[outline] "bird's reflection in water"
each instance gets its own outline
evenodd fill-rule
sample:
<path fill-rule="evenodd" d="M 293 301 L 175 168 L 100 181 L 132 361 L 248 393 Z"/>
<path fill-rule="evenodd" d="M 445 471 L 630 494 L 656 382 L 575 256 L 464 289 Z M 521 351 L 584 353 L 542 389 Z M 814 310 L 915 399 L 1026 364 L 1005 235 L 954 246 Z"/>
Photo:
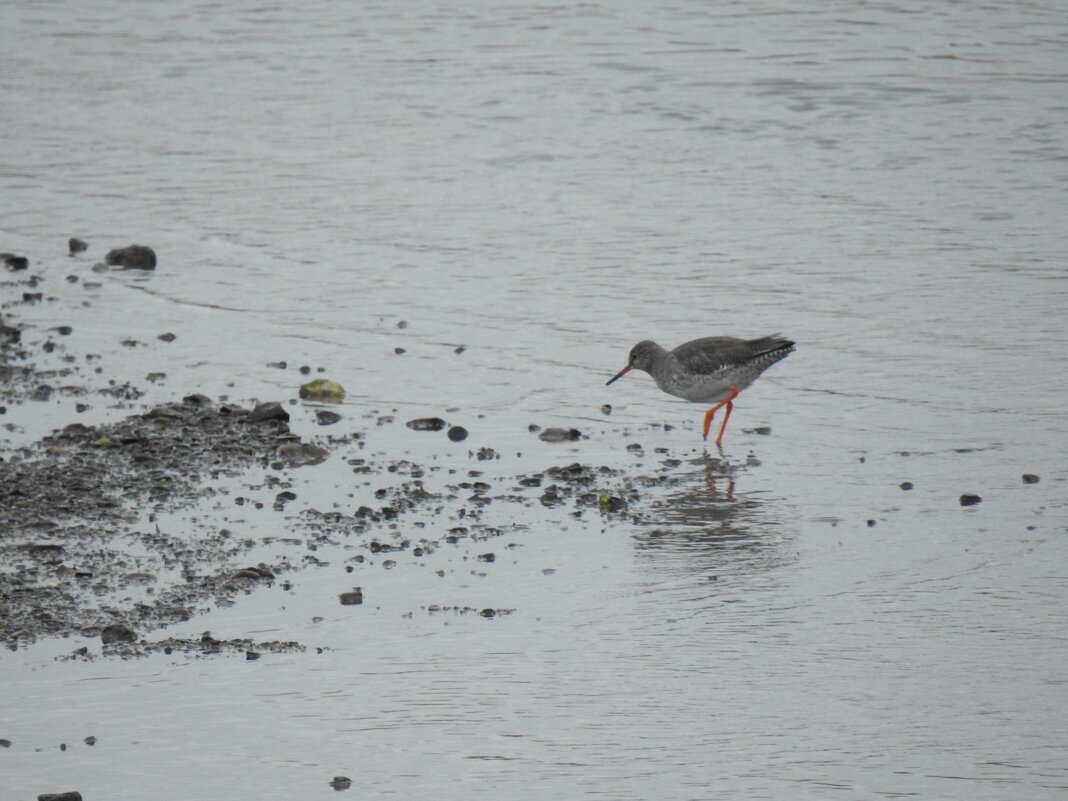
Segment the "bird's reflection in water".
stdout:
<path fill-rule="evenodd" d="M 695 463 L 703 464 L 706 490 L 713 495 L 720 495 L 728 501 L 733 500 L 735 488 L 735 473 L 738 469 L 722 458 L 722 449 L 720 449 L 720 457 L 714 457 L 705 452 L 703 459 L 695 460 Z"/>
<path fill-rule="evenodd" d="M 634 536 L 637 558 L 647 563 L 642 570 L 649 580 L 647 591 L 689 588 L 687 592 L 694 599 L 718 594 L 737 584 L 732 579 L 749 581 L 767 576 L 793 560 L 789 531 L 782 518 L 784 512 L 782 499 L 745 490 L 746 472 L 760 464 L 754 459 L 734 464 L 724 458 L 707 454 L 690 462 L 692 469 L 679 474 L 672 488 L 651 504 Z"/>

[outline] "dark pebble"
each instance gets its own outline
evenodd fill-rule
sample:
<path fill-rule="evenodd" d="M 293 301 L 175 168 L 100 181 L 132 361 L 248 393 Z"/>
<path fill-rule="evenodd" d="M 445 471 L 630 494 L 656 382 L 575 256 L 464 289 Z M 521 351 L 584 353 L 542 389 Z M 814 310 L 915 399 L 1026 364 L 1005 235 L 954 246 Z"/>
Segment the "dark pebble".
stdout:
<path fill-rule="evenodd" d="M 1022 479 L 1023 483 L 1028 484 L 1035 484 L 1039 482 L 1041 478 L 1037 475 L 1033 474 L 1026 473 L 1028 474 L 1023 474 Z"/>
<path fill-rule="evenodd" d="M 485 608 L 480 611 L 480 614 L 482 617 L 489 618 L 495 617 L 496 613 L 496 610 L 489 608 Z"/>
<path fill-rule="evenodd" d="M 307 375 L 311 373 L 311 368 L 307 365 L 303 365 L 299 368 L 299 372 L 303 375 Z"/>
<path fill-rule="evenodd" d="M 404 329 L 408 327 L 408 325 L 407 321 L 401 320 L 397 322 L 397 328 L 400 329 Z"/>
<path fill-rule="evenodd" d="M 66 281 L 70 283 L 76 283 L 80 280 L 78 275 L 71 274 L 71 275 L 66 276 Z"/>
<path fill-rule="evenodd" d="M 411 429 L 418 431 L 440 431 L 446 427 L 446 422 L 440 418 L 434 417 L 422 418 L 409 421 L 406 425 Z"/>
<path fill-rule="evenodd" d="M 341 415 L 335 412 L 327 410 L 318 410 L 316 413 L 316 418 L 319 425 L 331 425 L 336 423 L 341 420 Z"/>
<path fill-rule="evenodd" d="M 73 256 L 79 253 L 86 251 L 88 248 L 88 244 L 84 241 L 78 238 L 70 238 L 68 243 L 69 251 L 69 255 Z"/>
<path fill-rule="evenodd" d="M 85 737 L 83 741 L 86 745 L 90 746 L 94 746 L 97 742 L 97 738 L 92 735 Z"/>
<path fill-rule="evenodd" d="M 871 519 L 867 520 L 867 526 L 869 527 L 873 527 L 876 525 L 876 521 L 874 519 Z"/>
<path fill-rule="evenodd" d="M 82 801 L 82 796 L 79 791 L 69 791 L 65 792 L 39 794 L 36 801 Z"/>
<path fill-rule="evenodd" d="M 466 347 L 464 346 L 459 346 L 454 349 L 454 353 L 458 354 L 462 354 L 466 349 Z"/>
<path fill-rule="evenodd" d="M 605 403 L 601 408 L 601 412 L 605 415 L 610 415 L 612 411 L 612 405 Z"/>
<path fill-rule="evenodd" d="M 960 506 L 972 506 L 981 502 L 982 498 L 976 494 L 965 493 L 960 496 Z"/>
<path fill-rule="evenodd" d="M 249 421 L 254 423 L 272 420 L 277 420 L 288 421 L 290 417 L 289 413 L 285 410 L 279 402 L 265 402 L 257 405 L 249 415 Z"/>
<path fill-rule="evenodd" d="M 358 605 L 363 603 L 363 596 L 361 590 L 357 589 L 357 590 L 340 593 L 338 597 L 341 605 Z"/>
<path fill-rule="evenodd" d="M 478 555 L 477 558 L 480 561 L 491 563 L 495 561 L 496 558 L 494 553 L 491 552 Z"/>
<path fill-rule="evenodd" d="M 342 776 L 335 776 L 328 784 L 337 791 L 349 789 L 352 783 L 348 777 Z"/>
<path fill-rule="evenodd" d="M 71 334 L 73 330 L 71 326 L 63 325 L 64 326 L 59 326 L 54 329 L 57 333 L 61 335 L 66 336 Z"/>
<path fill-rule="evenodd" d="M 161 341 L 169 343 L 175 341 L 176 335 L 170 332 L 168 332 L 158 335 L 157 339 Z"/>
<path fill-rule="evenodd" d="M 105 258 L 106 264 L 114 266 L 120 266 L 126 269 L 154 270 L 157 264 L 156 253 L 149 247 L 135 244 L 122 248 L 114 249 L 108 252 Z"/>
<path fill-rule="evenodd" d="M 906 481 L 899 485 L 900 489 L 907 491 L 912 490 L 914 485 L 910 482 Z"/>
<path fill-rule="evenodd" d="M 137 640 L 137 635 L 131 627 L 123 623 L 113 623 L 104 627 L 101 631 L 101 640 L 104 645 L 117 642 L 133 642 Z"/>
<path fill-rule="evenodd" d="M 249 650 L 245 652 L 245 656 L 247 661 L 253 661 L 259 659 L 261 655 L 259 652 Z"/>
<path fill-rule="evenodd" d="M 14 271 L 24 270 L 28 268 L 28 258 L 23 256 L 19 256 L 12 254 L 5 254 L 4 261 L 6 267 Z"/>
<path fill-rule="evenodd" d="M 447 433 L 448 438 L 452 441 L 457 442 L 461 441 L 467 438 L 468 432 L 463 426 L 452 426 Z"/>
<path fill-rule="evenodd" d="M 393 352 L 397 355 L 402 355 L 406 352 L 405 348 L 401 347 L 395 347 Z"/>
<path fill-rule="evenodd" d="M 539 438 L 543 441 L 552 443 L 578 440 L 581 436 L 581 432 L 576 429 L 549 428 L 539 434 Z"/>

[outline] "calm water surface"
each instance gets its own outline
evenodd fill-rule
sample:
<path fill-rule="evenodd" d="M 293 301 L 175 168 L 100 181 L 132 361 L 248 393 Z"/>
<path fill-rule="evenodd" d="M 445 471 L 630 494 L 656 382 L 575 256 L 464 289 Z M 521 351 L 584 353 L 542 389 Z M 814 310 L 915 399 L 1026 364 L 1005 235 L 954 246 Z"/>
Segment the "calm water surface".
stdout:
<path fill-rule="evenodd" d="M 337 432 L 367 430 L 367 452 L 482 474 L 502 494 L 519 474 L 573 461 L 613 467 L 637 478 L 668 472 L 673 481 L 642 491 L 639 522 L 521 504 L 489 505 L 485 519 L 510 533 L 360 573 L 364 607 L 337 607 L 347 550 L 317 555 L 329 563 L 171 631 L 300 640 L 312 651 L 246 663 L 233 659 L 53 662 L 89 640 L 51 642 L 4 655 L 0 772 L 5 798 L 76 788 L 87 798 L 328 798 L 333 775 L 351 776 L 356 794 L 374 798 L 875 798 L 1062 799 L 1068 791 L 1066 421 L 1068 194 L 1068 11 L 1052 0 L 1005 3 L 703 2 L 552 5 L 143 3 L 5 2 L 0 19 L 13 44 L 1 53 L 0 249 L 27 254 L 54 302 L 14 309 L 34 342 L 60 323 L 74 328 L 55 356 L 102 353 L 110 376 L 142 385 L 148 371 L 167 372 L 145 403 L 201 392 L 242 401 L 293 396 L 301 363 L 322 368 L 350 391 Z M 643 374 L 603 387 L 639 338 L 670 345 L 708 334 L 760 335 L 780 330 L 800 348 L 741 397 L 720 455 L 699 447 L 700 409 L 661 395 Z M 351 476 L 344 453 L 295 477 L 300 504 L 348 509 L 376 487 Z M 3 438 L 14 446 L 71 421 L 73 399 L 9 407 Z M 441 414 L 473 431 L 462 447 L 396 426 L 373 426 L 373 409 L 399 418 Z M 161 265 L 149 276 L 89 270 L 111 246 L 151 244 Z M 295 517 L 247 510 L 242 533 L 281 536 Z M 578 426 L 589 439 L 550 447 L 528 433 L 528 424 Z M 163 522 L 190 535 L 223 511 L 209 503 Z M 515 609 L 496 619 L 426 612 L 431 604 Z M 129 413 L 101 403 L 76 419 L 96 423 Z M 294 430 L 318 435 L 310 410 L 294 409 Z M 68 236 L 91 242 L 84 257 L 66 257 Z M 495 447 L 500 461 L 474 462 L 468 448 Z M 979 507 L 960 508 L 962 491 L 984 496 Z"/>

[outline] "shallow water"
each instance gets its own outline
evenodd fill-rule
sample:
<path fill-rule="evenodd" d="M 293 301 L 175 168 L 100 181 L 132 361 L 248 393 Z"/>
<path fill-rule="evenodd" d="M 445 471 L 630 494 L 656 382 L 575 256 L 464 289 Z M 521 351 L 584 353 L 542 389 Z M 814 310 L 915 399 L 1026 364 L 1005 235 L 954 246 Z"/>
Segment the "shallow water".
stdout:
<path fill-rule="evenodd" d="M 293 407 L 293 428 L 305 436 L 366 430 L 366 452 L 441 467 L 439 482 L 476 470 L 501 494 L 522 474 L 576 461 L 672 481 L 643 488 L 632 517 L 495 501 L 482 512 L 508 534 L 345 573 L 346 545 L 316 556 L 327 563 L 165 633 L 301 640 L 309 653 L 236 659 L 53 662 L 89 640 L 64 640 L 6 654 L 0 775 L 10 798 L 77 787 L 86 798 L 165 797 L 211 799 L 326 796 L 331 776 L 350 775 L 355 793 L 379 798 L 1062 798 L 1068 785 L 1065 538 L 1066 252 L 1068 16 L 1059 4 L 780 3 L 457 6 L 428 1 L 389 6 L 5 2 L 0 19 L 19 44 L 0 53 L 4 146 L 0 154 L 0 249 L 27 254 L 53 302 L 14 309 L 35 341 L 68 324 L 55 356 L 101 354 L 106 374 L 146 389 L 145 404 L 198 391 L 239 401 L 295 397 L 299 364 L 319 368 L 349 389 L 341 424 L 319 430 L 310 408 Z M 708 334 L 760 335 L 782 330 L 799 348 L 740 397 L 721 453 L 700 447 L 700 409 L 660 394 L 644 374 L 604 387 L 639 338 L 670 345 Z M 283 537 L 305 507 L 350 510 L 390 478 L 352 475 L 347 452 L 293 475 L 298 499 L 283 513 L 242 508 L 243 534 Z M 82 416 L 60 395 L 51 402 L 8 407 L 3 438 L 18 445 L 75 419 L 89 424 L 130 413 L 97 401 Z M 90 270 L 111 246 L 151 244 L 161 262 L 152 275 Z M 463 444 L 404 428 L 406 419 L 437 414 L 472 431 Z M 214 502 L 163 523 L 187 531 L 237 513 Z M 580 428 L 589 439 L 550 446 L 528 431 L 529 423 Z M 515 610 L 493 618 L 427 610 L 434 605 Z M 434 533 L 455 524 L 453 509 L 411 521 Z M 336 594 L 360 584 L 364 606 L 338 607 Z M 69 235 L 88 240 L 88 254 L 66 257 Z M 486 463 L 470 454 L 485 445 L 502 456 Z M 981 494 L 980 506 L 960 508 L 961 492 Z"/>

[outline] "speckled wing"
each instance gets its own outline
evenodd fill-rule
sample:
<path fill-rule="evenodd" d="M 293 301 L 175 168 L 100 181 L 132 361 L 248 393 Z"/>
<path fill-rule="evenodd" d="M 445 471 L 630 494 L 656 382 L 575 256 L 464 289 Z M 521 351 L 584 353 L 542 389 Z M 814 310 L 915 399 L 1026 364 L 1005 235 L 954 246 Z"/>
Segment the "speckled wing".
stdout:
<path fill-rule="evenodd" d="M 766 354 L 781 350 L 792 349 L 794 343 L 777 334 L 750 340 L 746 340 L 730 337 L 706 337 L 687 342 L 679 346 L 672 351 L 683 367 L 688 370 L 700 374 L 714 374 L 726 367 L 736 366 L 748 363 Z"/>

